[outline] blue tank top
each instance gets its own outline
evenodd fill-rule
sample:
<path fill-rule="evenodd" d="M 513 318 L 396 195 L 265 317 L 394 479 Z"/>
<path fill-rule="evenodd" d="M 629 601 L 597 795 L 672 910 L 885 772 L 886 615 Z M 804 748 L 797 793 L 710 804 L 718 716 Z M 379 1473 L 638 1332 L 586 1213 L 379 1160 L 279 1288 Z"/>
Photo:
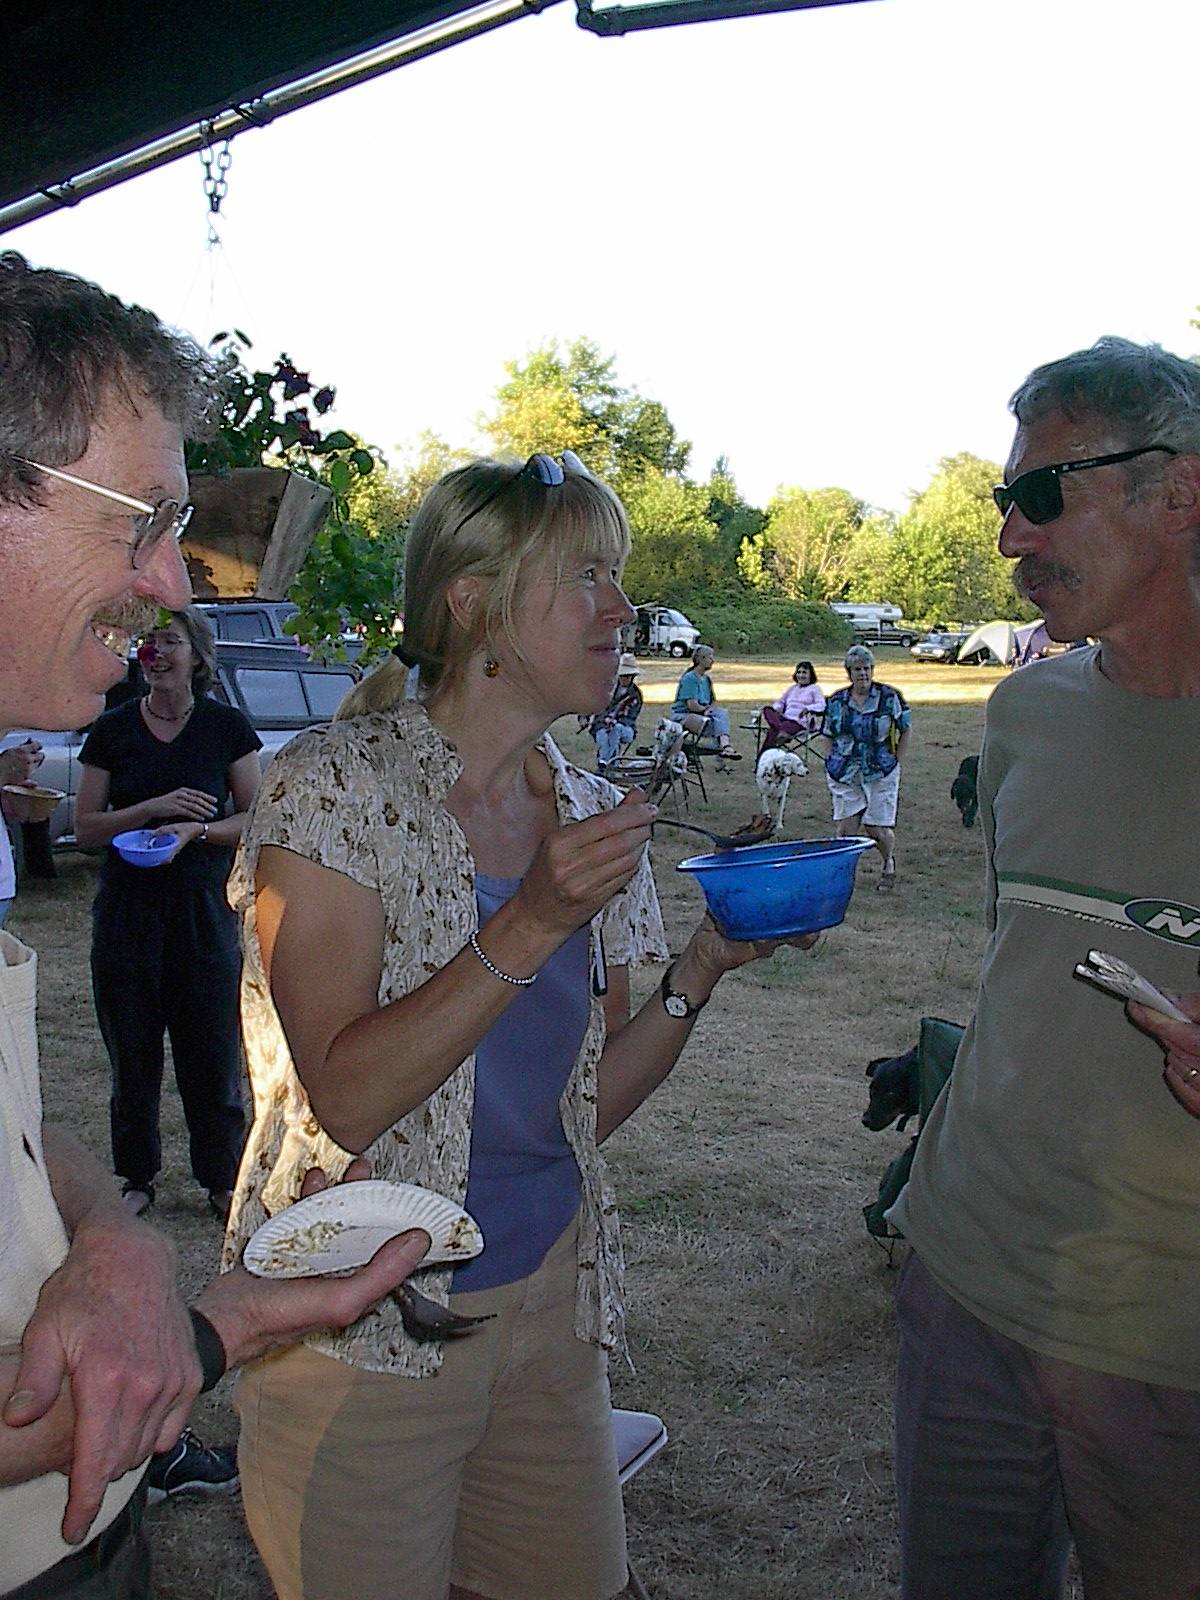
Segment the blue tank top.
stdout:
<path fill-rule="evenodd" d="M 559 948 L 537 975 L 536 983 L 522 990 L 481 1041 L 475 1054 L 475 1090 L 466 1207 L 481 1227 L 486 1242 L 482 1255 L 454 1270 L 452 1293 L 497 1287 L 532 1274 L 578 1211 L 581 1175 L 562 1128 L 559 1105 L 586 1033 L 590 1009 L 588 925 L 584 925 Z M 475 874 L 476 896 L 481 928 L 518 889 L 521 880 Z"/>

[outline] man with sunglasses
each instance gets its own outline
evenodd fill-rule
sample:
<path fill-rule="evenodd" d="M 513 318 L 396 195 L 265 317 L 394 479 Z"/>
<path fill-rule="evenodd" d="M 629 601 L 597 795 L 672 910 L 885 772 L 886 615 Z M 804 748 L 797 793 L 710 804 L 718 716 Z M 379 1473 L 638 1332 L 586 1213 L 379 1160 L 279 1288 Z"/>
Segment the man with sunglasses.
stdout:
<path fill-rule="evenodd" d="M 390 1242 L 363 1271 L 347 1279 L 267 1282 L 236 1268 L 207 1286 L 189 1309 L 176 1288 L 173 1246 L 122 1205 L 113 1180 L 68 1133 L 42 1123 L 35 1029 L 36 956 L 8 931 L 0 931 L 0 1591 L 10 1600 L 140 1600 L 149 1593 L 148 1556 L 140 1527 L 143 1465 L 151 1452 L 174 1446 L 195 1396 L 231 1366 L 322 1327 L 347 1326 L 406 1276 L 427 1249 L 427 1236 L 415 1232 Z M 0 254 L 0 727 L 76 728 L 96 718 L 106 690 L 123 676 L 131 637 L 154 625 L 159 609 L 185 607 L 191 591 L 177 543 L 188 516 L 183 438 L 204 428 L 213 400 L 211 367 L 201 350 L 148 315 L 67 274 L 33 269 L 17 254 Z M 320 1187 L 324 1175 L 309 1173 L 306 1188 Z"/>
<path fill-rule="evenodd" d="M 999 685 L 989 704 L 977 786 L 986 842 L 988 940 L 975 1012 L 947 1087 L 923 1130 L 910 1184 L 890 1216 L 914 1246 L 897 1290 L 901 1345 L 897 1403 L 897 1470 L 902 1532 L 902 1594 L 912 1600 L 1049 1600 L 1062 1594 L 1073 1541 L 1089 1600 L 1196 1600 L 1200 1577 L 1200 1027 L 1119 1004 L 1072 975 L 1093 947 L 1121 956 L 1162 989 L 1194 992 L 1200 943 L 1200 856 L 1194 840 L 1200 741 L 1200 368 L 1158 349 L 1105 338 L 1092 348 L 1035 370 L 1012 397 L 1018 428 L 998 501 L 1001 552 L 1016 562 L 1015 587 L 1041 610 L 1052 639 L 1099 642 L 1029 667 Z M 1200 1022 L 1200 995 L 1180 1002 Z"/>

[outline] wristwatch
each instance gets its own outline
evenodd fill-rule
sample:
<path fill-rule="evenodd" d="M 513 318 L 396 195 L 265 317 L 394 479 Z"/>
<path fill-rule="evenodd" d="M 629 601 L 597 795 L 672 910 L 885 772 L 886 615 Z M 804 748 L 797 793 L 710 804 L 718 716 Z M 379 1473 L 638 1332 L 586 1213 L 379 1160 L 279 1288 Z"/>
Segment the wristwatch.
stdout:
<path fill-rule="evenodd" d="M 707 998 L 698 1004 L 692 1003 L 685 994 L 672 988 L 670 984 L 674 969 L 673 963 L 664 974 L 661 986 L 661 995 L 664 1008 L 669 1016 L 678 1020 L 690 1020 L 695 1018 L 707 1003 Z"/>

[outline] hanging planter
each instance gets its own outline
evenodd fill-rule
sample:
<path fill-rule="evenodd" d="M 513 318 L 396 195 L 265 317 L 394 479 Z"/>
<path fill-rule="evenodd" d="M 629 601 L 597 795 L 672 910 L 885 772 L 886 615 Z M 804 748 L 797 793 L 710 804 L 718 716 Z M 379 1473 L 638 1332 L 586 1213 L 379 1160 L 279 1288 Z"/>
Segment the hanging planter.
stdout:
<path fill-rule="evenodd" d="M 195 474 L 190 478 L 190 496 L 196 509 L 181 547 L 196 600 L 255 598 L 283 600 L 300 569 L 315 536 L 329 514 L 334 496 L 329 488 L 298 472 L 270 467 L 240 467 L 223 476 Z"/>
<path fill-rule="evenodd" d="M 250 372 L 241 360 L 250 340 L 236 330 L 214 338 L 224 393 L 223 411 L 213 438 L 188 444 L 187 463 L 195 512 L 182 547 L 196 599 L 284 598 L 301 567 L 316 534 L 331 515 L 344 522 L 348 514 L 345 496 L 354 482 L 374 470 L 375 458 L 344 430 L 322 434 L 318 421 L 333 405 L 336 392 L 329 386 L 319 388 L 283 354 L 270 369 Z"/>

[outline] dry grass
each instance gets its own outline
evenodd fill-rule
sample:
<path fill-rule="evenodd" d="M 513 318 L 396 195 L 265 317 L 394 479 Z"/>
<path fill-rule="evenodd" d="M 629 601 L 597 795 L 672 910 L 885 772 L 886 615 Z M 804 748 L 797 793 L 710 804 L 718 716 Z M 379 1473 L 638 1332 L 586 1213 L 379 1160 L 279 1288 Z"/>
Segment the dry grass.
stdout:
<path fill-rule="evenodd" d="M 627 1491 L 632 1552 L 652 1593 L 675 1600 L 866 1600 L 895 1594 L 896 1548 L 891 1470 L 890 1384 L 894 1358 L 888 1259 L 863 1229 L 860 1209 L 902 1138 L 861 1128 L 865 1061 L 907 1047 L 921 1013 L 967 1017 L 981 946 L 979 831 L 964 831 L 947 795 L 961 755 L 976 750 L 994 670 L 917 666 L 899 651 L 881 651 L 879 675 L 901 687 L 915 706 L 914 742 L 904 779 L 898 853 L 900 885 L 891 897 L 873 893 L 877 857 L 866 857 L 848 919 L 814 958 L 790 950 L 725 980 L 671 1080 L 609 1145 L 625 1218 L 630 1324 L 636 1371 L 613 1370 L 616 1402 L 661 1413 L 672 1445 Z M 66 1121 L 106 1160 L 108 1074 L 86 987 L 90 862 L 68 855 L 57 884 L 32 884 L 13 909 L 12 927 L 42 951 L 41 1026 L 47 1115 Z M 270 1592 L 233 1503 L 169 1505 L 152 1518 L 160 1600 L 268 1600 Z M 168 1094 L 164 1129 L 167 1155 L 156 1219 L 177 1240 L 187 1281 L 197 1284 L 214 1267 L 219 1239 L 187 1172 L 178 1103 Z M 672 867 L 689 850 L 667 832 L 652 846 L 669 930 L 677 949 L 700 913 L 700 892 Z M 714 676 L 737 721 L 785 685 L 791 662 L 719 661 Z M 712 775 L 706 820 L 723 829 L 753 810 L 752 735 L 736 733 L 747 758 L 728 776 Z M 789 795 L 788 834 L 828 834 L 828 795 L 818 767 Z M 681 669 L 674 663 L 646 669 L 645 737 Z M 226 1383 L 200 1409 L 198 1426 L 214 1438 L 234 1431 Z M 558 729 L 570 754 L 591 755 L 570 722 Z M 839 664 L 819 663 L 827 689 L 845 681 Z M 648 993 L 657 974 L 637 976 L 635 990 Z"/>

